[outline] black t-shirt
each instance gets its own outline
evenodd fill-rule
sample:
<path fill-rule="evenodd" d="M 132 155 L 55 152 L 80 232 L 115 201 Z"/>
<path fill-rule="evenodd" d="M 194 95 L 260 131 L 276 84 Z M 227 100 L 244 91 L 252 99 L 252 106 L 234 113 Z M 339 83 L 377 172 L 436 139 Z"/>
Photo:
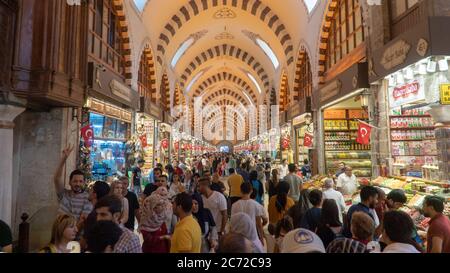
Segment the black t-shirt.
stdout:
<path fill-rule="evenodd" d="M 134 167 L 132 171 L 134 175 L 133 184 L 133 185 L 138 186 L 141 184 L 141 169 L 138 167 Z"/>
<path fill-rule="evenodd" d="M 143 194 L 147 197 L 151 195 L 152 193 L 158 189 L 158 188 L 159 187 L 154 184 L 148 184 L 145 188 Z"/>
<path fill-rule="evenodd" d="M 88 216 L 84 224 L 84 231 L 83 236 L 86 238 L 87 235 L 95 225 L 97 221 L 97 214 L 95 208 Z"/>
<path fill-rule="evenodd" d="M 0 221 L 0 251 L 2 251 L 3 247 L 5 247 L 12 244 L 12 235 L 10 227 L 7 224 L 1 220 Z"/>
<path fill-rule="evenodd" d="M 128 201 L 129 205 L 129 209 L 128 220 L 126 224 L 125 222 L 125 227 L 131 230 L 134 230 L 135 222 L 135 210 L 139 209 L 140 208 L 138 200 L 136 194 L 132 192 L 128 191 L 125 197 Z"/>

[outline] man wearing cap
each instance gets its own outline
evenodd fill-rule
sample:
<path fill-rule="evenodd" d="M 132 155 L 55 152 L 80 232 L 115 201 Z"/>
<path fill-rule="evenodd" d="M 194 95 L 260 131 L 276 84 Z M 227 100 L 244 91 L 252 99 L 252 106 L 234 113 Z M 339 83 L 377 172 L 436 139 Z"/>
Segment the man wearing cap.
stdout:
<path fill-rule="evenodd" d="M 334 183 L 333 179 L 326 179 L 324 185 L 323 195 L 323 199 L 331 199 L 335 200 L 336 203 L 339 211 L 339 219 L 343 224 L 343 211 L 344 213 L 346 207 L 345 203 L 344 198 L 341 192 L 337 191 L 332 187 L 334 187 Z"/>
<path fill-rule="evenodd" d="M 309 230 L 300 228 L 292 231 L 286 234 L 281 245 L 281 253 L 326 253 L 326 251 L 322 241 L 317 235 Z"/>
<path fill-rule="evenodd" d="M 135 166 L 132 170 L 132 179 L 133 183 L 134 191 L 136 195 L 140 195 L 142 191 L 141 184 L 142 172 L 141 168 L 144 166 L 145 162 L 145 160 L 142 160 L 142 159 L 137 162 L 137 166 Z"/>

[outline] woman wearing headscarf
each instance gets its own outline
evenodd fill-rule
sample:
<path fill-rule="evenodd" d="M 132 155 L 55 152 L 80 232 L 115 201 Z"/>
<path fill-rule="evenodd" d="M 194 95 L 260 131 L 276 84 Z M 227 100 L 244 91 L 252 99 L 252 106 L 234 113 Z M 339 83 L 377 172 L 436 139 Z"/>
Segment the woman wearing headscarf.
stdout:
<path fill-rule="evenodd" d="M 166 221 L 165 219 L 166 226 L 168 229 L 168 233 L 171 234 L 176 224 L 176 218 L 173 213 L 171 197 L 169 192 L 167 188 L 165 187 L 159 187 L 156 191 L 151 194 L 153 195 L 157 195 L 165 201 L 165 206 L 164 204 L 165 209 Z"/>
<path fill-rule="evenodd" d="M 299 199 L 297 203 L 288 210 L 287 214 L 293 219 L 294 229 L 300 228 L 300 225 L 302 218 L 305 214 L 308 209 L 312 208 L 312 205 L 309 200 L 309 194 L 310 190 L 306 189 L 305 189 L 301 191 Z"/>
<path fill-rule="evenodd" d="M 214 252 L 218 244 L 218 237 L 217 228 L 213 217 L 209 209 L 204 208 L 202 196 L 197 193 L 192 195 L 193 202 L 192 213 L 197 220 L 201 228 L 202 234 L 202 242 L 201 253 L 209 253 Z"/>
<path fill-rule="evenodd" d="M 231 219 L 230 228 L 230 232 L 236 233 L 241 235 L 253 243 L 254 250 L 253 253 L 265 253 L 264 248 L 258 236 L 256 227 L 251 220 L 249 216 L 245 213 L 241 213 L 232 214 Z"/>
<path fill-rule="evenodd" d="M 143 253 L 169 253 L 170 247 L 170 237 L 168 234 L 168 229 L 166 224 L 167 214 L 167 201 L 161 195 L 153 194 L 144 200 L 141 216 L 141 221 L 139 224 L 139 230 L 141 231 L 144 240 L 142 248 Z"/>

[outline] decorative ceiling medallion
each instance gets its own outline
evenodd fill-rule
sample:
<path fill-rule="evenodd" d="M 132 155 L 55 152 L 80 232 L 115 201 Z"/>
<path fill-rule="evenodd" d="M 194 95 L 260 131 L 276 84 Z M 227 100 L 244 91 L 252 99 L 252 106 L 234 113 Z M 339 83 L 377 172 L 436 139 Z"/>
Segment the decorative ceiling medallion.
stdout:
<path fill-rule="evenodd" d="M 208 30 L 201 30 L 201 31 L 191 34 L 190 37 L 194 38 L 195 41 L 197 41 L 207 34 L 208 32 Z"/>
<path fill-rule="evenodd" d="M 242 30 L 242 33 L 255 42 L 256 42 L 256 40 L 259 36 L 259 35 L 250 31 L 246 30 Z"/>
<path fill-rule="evenodd" d="M 236 18 L 236 13 L 234 11 L 227 7 L 224 7 L 217 11 L 214 15 L 214 19 L 232 19 Z"/>
<path fill-rule="evenodd" d="M 231 33 L 224 31 L 226 32 L 223 32 L 215 36 L 215 39 L 218 40 L 233 40 L 235 38 Z"/>

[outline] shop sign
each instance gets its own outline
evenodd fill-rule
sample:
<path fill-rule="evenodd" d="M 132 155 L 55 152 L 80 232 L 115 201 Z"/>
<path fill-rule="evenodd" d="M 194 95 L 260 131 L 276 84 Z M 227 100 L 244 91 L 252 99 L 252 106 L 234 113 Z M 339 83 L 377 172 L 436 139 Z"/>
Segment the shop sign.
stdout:
<path fill-rule="evenodd" d="M 389 97 L 390 103 L 390 107 L 393 108 L 401 106 L 407 103 L 410 103 L 425 99 L 425 92 L 422 85 L 417 81 L 413 81 L 415 82 L 410 83 L 400 86 L 391 89 Z"/>
<path fill-rule="evenodd" d="M 342 86 L 342 82 L 340 80 L 336 80 L 334 81 L 320 89 L 320 101 L 323 102 L 329 99 L 338 94 L 339 94 L 340 91 Z"/>
<path fill-rule="evenodd" d="M 404 63 L 411 48 L 411 45 L 410 45 L 403 40 L 399 40 L 391 46 L 385 50 L 385 51 L 382 58 L 381 63 L 385 70 L 389 70 L 403 63 Z"/>
<path fill-rule="evenodd" d="M 131 97 L 132 97 L 131 93 L 131 89 L 119 82 L 115 80 L 112 80 L 110 83 L 111 92 L 118 97 L 122 98 L 123 99 L 128 102 L 131 102 Z"/>
<path fill-rule="evenodd" d="M 450 84 L 441 84 L 440 87 L 440 92 L 441 92 L 440 96 L 441 100 L 441 104 L 446 105 L 450 105 Z"/>

